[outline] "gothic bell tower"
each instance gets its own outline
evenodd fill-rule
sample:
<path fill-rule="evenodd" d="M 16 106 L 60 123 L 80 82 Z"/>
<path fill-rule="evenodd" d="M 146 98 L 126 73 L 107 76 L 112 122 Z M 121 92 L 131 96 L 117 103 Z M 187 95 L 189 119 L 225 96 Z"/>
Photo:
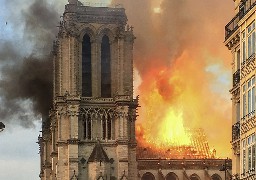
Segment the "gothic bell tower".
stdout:
<path fill-rule="evenodd" d="M 136 145 L 135 132 L 136 109 L 138 106 L 138 99 L 133 99 L 133 46 L 134 40 L 133 29 L 127 25 L 127 18 L 124 9 L 119 7 L 112 8 L 106 7 L 93 7 L 85 6 L 77 0 L 69 0 L 69 4 L 65 5 L 65 10 L 53 51 L 54 57 L 54 91 L 53 108 L 50 113 L 48 123 L 44 123 L 42 132 L 42 136 L 39 141 L 41 157 L 41 180 L 59 180 L 82 179 L 92 180 L 101 179 L 108 180 L 117 179 L 115 180 L 126 179 L 133 180 L 137 179 Z"/>

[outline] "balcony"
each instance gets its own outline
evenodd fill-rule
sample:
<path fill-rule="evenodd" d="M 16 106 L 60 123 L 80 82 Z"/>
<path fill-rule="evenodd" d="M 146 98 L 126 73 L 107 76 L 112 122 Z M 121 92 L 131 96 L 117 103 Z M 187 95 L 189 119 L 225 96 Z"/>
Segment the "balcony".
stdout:
<path fill-rule="evenodd" d="M 239 84 L 240 80 L 240 69 L 236 71 L 233 75 L 233 87 L 234 87 Z"/>
<path fill-rule="evenodd" d="M 240 6 L 239 9 L 239 13 L 237 14 L 236 15 L 225 27 L 225 40 L 227 40 L 238 28 L 238 21 L 242 19 L 256 4 L 256 0 L 244 0 Z"/>
<path fill-rule="evenodd" d="M 232 127 L 232 142 L 233 142 L 239 139 L 240 137 L 240 122 L 235 123 Z"/>
<path fill-rule="evenodd" d="M 238 21 L 240 20 L 239 16 L 239 12 L 225 27 L 225 40 L 227 40 L 238 28 Z"/>
<path fill-rule="evenodd" d="M 240 9 L 239 11 L 240 15 L 240 19 L 242 19 L 255 5 L 256 4 L 256 0 L 243 0 L 243 1 L 239 8 Z"/>

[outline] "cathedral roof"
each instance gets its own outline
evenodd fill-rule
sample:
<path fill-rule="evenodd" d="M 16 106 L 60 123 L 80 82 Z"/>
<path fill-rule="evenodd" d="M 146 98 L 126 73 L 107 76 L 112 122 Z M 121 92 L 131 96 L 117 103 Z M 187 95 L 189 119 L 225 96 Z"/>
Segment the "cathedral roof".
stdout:
<path fill-rule="evenodd" d="M 109 159 L 105 151 L 99 141 L 95 146 L 88 160 L 88 162 L 109 162 Z"/>

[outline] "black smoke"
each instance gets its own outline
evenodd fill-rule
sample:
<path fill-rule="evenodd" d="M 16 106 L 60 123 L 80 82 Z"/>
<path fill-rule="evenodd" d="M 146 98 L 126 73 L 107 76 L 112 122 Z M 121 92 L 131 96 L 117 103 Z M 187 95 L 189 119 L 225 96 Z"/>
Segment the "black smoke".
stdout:
<path fill-rule="evenodd" d="M 0 101 L 1 105 L 0 110 L 0 117 L 3 122 L 9 125 L 18 124 L 24 127 L 33 127 L 35 120 L 41 119 L 42 116 L 47 114 L 51 106 L 52 98 L 52 79 L 53 74 L 51 48 L 52 50 L 52 43 L 58 30 L 57 27 L 59 20 L 59 15 L 54 4 L 50 4 L 47 0 L 36 0 L 32 1 L 26 1 L 23 3 L 29 3 L 29 5 L 22 8 L 19 13 L 10 13 L 6 17 L 10 20 L 6 26 L 9 24 L 15 27 L 22 27 L 23 31 L 22 38 L 19 40 L 15 39 L 17 31 L 13 28 L 12 29 L 14 38 L 5 40 L 0 43 L 0 65 L 1 69 L 0 88 Z M 6 7 L 10 6 L 10 10 L 15 3 L 16 2 L 7 2 Z M 15 9 L 19 12 L 18 8 Z"/>

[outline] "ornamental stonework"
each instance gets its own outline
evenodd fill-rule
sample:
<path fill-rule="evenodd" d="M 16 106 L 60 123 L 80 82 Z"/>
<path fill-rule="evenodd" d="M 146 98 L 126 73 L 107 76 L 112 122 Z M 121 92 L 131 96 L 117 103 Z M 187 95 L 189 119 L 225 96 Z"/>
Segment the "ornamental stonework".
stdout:
<path fill-rule="evenodd" d="M 255 54 L 253 54 L 253 55 L 249 57 L 246 61 L 244 65 L 242 65 L 241 78 L 242 79 L 243 79 L 252 72 L 254 71 L 256 66 L 255 65 Z"/>
<path fill-rule="evenodd" d="M 244 134 L 254 128 L 255 128 L 256 124 L 255 115 L 253 114 L 248 114 L 241 122 L 241 134 Z"/>

